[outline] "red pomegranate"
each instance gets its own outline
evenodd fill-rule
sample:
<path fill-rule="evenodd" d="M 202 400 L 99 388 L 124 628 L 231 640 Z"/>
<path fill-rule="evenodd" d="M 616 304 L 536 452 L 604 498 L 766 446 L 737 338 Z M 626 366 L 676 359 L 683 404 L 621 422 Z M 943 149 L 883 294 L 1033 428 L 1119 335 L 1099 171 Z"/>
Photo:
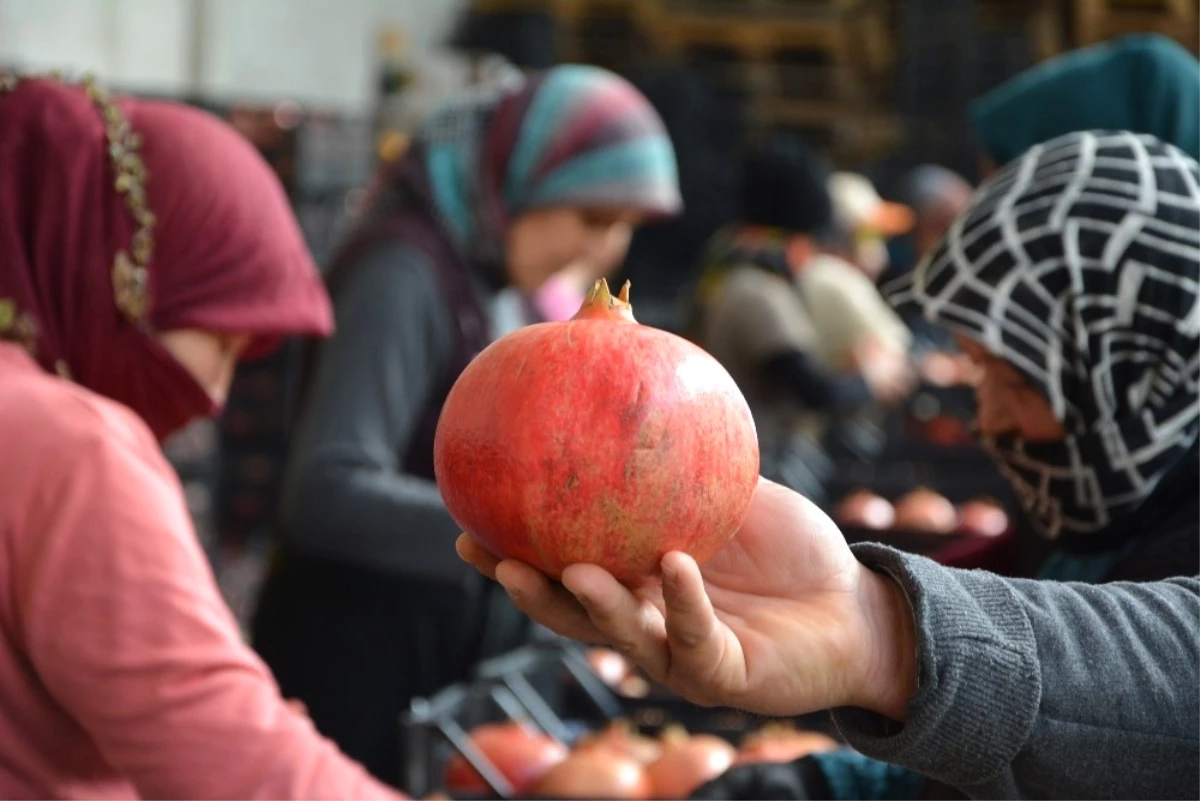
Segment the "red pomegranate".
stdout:
<path fill-rule="evenodd" d="M 619 653 L 611 649 L 596 647 L 587 650 L 585 656 L 590 667 L 603 682 L 611 687 L 617 687 L 631 674 L 633 667 L 626 658 Z"/>
<path fill-rule="evenodd" d="M 565 745 L 544 734 L 533 731 L 516 722 L 486 724 L 473 729 L 470 734 L 472 743 L 494 766 L 512 786 L 513 792 L 524 796 L 553 767 L 567 758 L 569 751 Z M 490 793 L 491 789 L 480 775 L 461 754 L 455 754 L 447 763 L 444 774 L 445 789 L 454 794 L 477 794 Z"/>
<path fill-rule="evenodd" d="M 663 750 L 662 756 L 646 768 L 646 774 L 654 790 L 654 799 L 687 799 L 696 789 L 726 772 L 733 764 L 737 756 L 736 749 L 720 737 L 704 734 L 690 735 L 681 726 L 673 725 L 666 727 L 660 736 Z"/>
<path fill-rule="evenodd" d="M 1005 533 L 1009 528 L 1009 519 L 1003 507 L 995 502 L 984 499 L 975 499 L 963 504 L 959 509 L 959 529 L 965 533 L 983 537 L 997 537 Z"/>
<path fill-rule="evenodd" d="M 491 344 L 463 371 L 446 400 L 437 429 L 434 448 L 436 480 L 448 510 L 460 526 L 496 557 L 521 560 L 556 578 L 567 564 L 586 562 L 602 565 L 621 581 L 632 583 L 656 572 L 663 554 L 680 549 L 702 562 L 722 548 L 737 531 L 758 481 L 759 453 L 751 412 L 732 378 L 712 357 L 690 342 L 666 332 L 637 324 L 628 301 L 628 285 L 614 298 L 603 279 L 593 287 L 579 313 L 570 322 L 537 324 L 516 331 Z"/>
<path fill-rule="evenodd" d="M 550 770 L 532 789 L 531 795 L 536 798 L 555 799 L 610 799 L 614 801 L 644 801 L 651 797 L 653 789 L 643 765 L 627 756 L 600 747 L 575 751 L 565 760 Z"/>
<path fill-rule="evenodd" d="M 887 500 L 867 490 L 857 490 L 840 500 L 835 512 L 835 520 L 844 525 L 879 530 L 891 527 L 895 519 L 895 510 Z"/>
<path fill-rule="evenodd" d="M 943 496 L 927 488 L 919 488 L 907 494 L 895 504 L 895 525 L 897 529 L 929 533 L 948 534 L 954 531 L 958 523 L 958 516 L 955 507 Z"/>
<path fill-rule="evenodd" d="M 609 750 L 645 765 L 655 762 L 662 754 L 662 745 L 658 740 L 640 734 L 630 722 L 625 720 L 617 720 L 602 730 L 584 735 L 575 745 L 575 752 L 588 748 L 600 748 Z"/>

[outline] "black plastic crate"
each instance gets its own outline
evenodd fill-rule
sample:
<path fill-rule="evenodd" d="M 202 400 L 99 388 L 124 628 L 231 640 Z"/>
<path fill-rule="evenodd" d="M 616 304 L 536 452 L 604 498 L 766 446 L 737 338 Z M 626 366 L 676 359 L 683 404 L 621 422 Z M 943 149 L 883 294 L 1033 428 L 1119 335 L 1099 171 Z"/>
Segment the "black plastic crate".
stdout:
<path fill-rule="evenodd" d="M 468 732 L 477 725 L 517 719 L 569 746 L 583 734 L 624 718 L 643 734 L 654 736 L 670 725 L 680 725 L 693 734 L 713 734 L 737 745 L 746 734 L 775 719 L 734 710 L 702 708 L 688 702 L 662 686 L 652 685 L 646 698 L 631 698 L 618 695 L 593 672 L 585 657 L 585 647 L 565 640 L 525 647 L 480 664 L 471 682 L 451 686 L 429 699 L 416 699 L 402 720 L 403 787 L 416 798 L 440 789 L 446 763 L 458 753 L 493 787 L 495 798 L 511 798 L 511 789 L 488 760 L 471 745 Z M 566 690 L 554 709 L 534 687 L 528 677 L 549 667 L 558 667 Z M 788 719 L 800 728 L 837 736 L 826 712 Z"/>

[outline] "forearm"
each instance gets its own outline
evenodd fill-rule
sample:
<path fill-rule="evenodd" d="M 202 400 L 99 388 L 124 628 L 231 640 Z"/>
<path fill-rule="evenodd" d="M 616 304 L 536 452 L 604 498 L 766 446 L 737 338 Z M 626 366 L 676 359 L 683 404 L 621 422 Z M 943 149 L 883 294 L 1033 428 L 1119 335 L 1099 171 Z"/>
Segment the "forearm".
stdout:
<path fill-rule="evenodd" d="M 807 408 L 819 410 L 842 411 L 857 408 L 870 402 L 872 397 L 866 382 L 858 375 L 838 375 L 819 366 L 811 357 L 798 350 L 787 350 L 765 360 L 762 367 L 763 374 L 766 379 L 794 397 Z"/>
<path fill-rule="evenodd" d="M 872 544 L 855 548 L 861 562 L 893 576 L 911 605 L 918 662 L 917 689 L 908 702 L 903 725 L 859 709 L 838 709 L 834 718 L 852 744 L 865 754 L 908 767 L 977 795 L 1115 797 L 1171 797 L 1194 792 L 1197 779 L 1197 675 L 1200 670 L 1195 637 L 1198 621 L 1196 579 L 1141 585 L 1091 586 L 1008 580 L 979 571 L 958 571 Z"/>
<path fill-rule="evenodd" d="M 466 568 L 455 557 L 453 542 L 458 531 L 432 482 L 403 472 L 402 460 L 420 434 L 448 365 L 448 351 L 455 335 L 450 313 L 443 307 L 433 272 L 423 255 L 408 246 L 395 246 L 371 255 L 347 274 L 336 295 L 338 335 L 322 345 L 292 455 L 285 491 L 283 523 L 288 541 L 310 553 L 377 568 L 456 578 L 464 576 Z"/>
<path fill-rule="evenodd" d="M 308 553 L 379 569 L 406 572 L 459 580 L 470 570 L 456 555 L 453 542 L 461 530 L 449 515 L 434 483 L 412 476 L 328 458 L 308 465 L 289 492 L 284 516 L 287 541 Z"/>

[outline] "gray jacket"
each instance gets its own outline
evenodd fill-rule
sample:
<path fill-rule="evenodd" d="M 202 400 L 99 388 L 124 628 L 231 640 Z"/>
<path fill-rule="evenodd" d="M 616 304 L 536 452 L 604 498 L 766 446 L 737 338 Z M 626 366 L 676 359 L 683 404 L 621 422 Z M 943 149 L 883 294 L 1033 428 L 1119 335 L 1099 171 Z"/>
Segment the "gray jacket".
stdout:
<path fill-rule="evenodd" d="M 858 709 L 835 709 L 833 718 L 849 744 L 870 757 L 909 768 L 981 798 L 1197 798 L 1200 786 L 1200 577 L 1185 577 L 1157 582 L 1096 585 L 1008 579 L 981 571 L 954 570 L 877 544 L 862 544 L 853 549 L 862 562 L 897 579 L 911 602 L 919 638 L 918 688 L 903 726 Z"/>

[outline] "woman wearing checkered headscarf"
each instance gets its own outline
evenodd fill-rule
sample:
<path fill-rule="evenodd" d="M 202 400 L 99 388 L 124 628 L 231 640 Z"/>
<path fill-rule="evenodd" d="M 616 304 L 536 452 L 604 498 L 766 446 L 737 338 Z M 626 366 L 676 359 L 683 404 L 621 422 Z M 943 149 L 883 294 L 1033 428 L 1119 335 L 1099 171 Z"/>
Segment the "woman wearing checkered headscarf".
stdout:
<path fill-rule="evenodd" d="M 957 571 L 872 543 L 853 547 L 858 558 L 898 582 L 907 596 L 898 613 L 917 623 L 919 680 L 906 706 L 904 724 L 860 710 L 834 709 L 835 721 L 855 750 L 816 754 L 790 764 L 740 766 L 697 791 L 695 801 L 854 799 L 929 801 L 946 797 L 1192 797 L 1196 737 L 1180 710 L 1195 710 L 1196 582 L 1164 580 L 1200 575 L 1200 459 L 1196 454 L 1200 432 L 1200 165 L 1178 148 L 1142 133 L 1077 132 L 1036 146 L 986 181 L 937 247 L 913 271 L 882 288 L 894 305 L 953 330 L 986 376 L 978 388 L 979 434 L 1018 492 L 1033 525 L 1058 547 L 1040 581 L 1000 579 L 983 571 Z M 810 555 L 808 533 L 767 538 L 773 553 L 793 535 Z M 739 619 L 761 599 L 737 597 Z M 1103 590 L 1064 582 L 1129 582 Z"/>
<path fill-rule="evenodd" d="M 274 670 L 286 693 L 305 701 L 318 727 L 385 781 L 398 782 L 398 722 L 413 696 L 425 696 L 465 676 L 475 661 L 526 641 L 528 621 L 457 558 L 453 543 L 460 530 L 448 514 L 433 481 L 432 442 L 443 400 L 462 369 L 494 337 L 496 322 L 490 309 L 500 291 L 513 287 L 528 295 L 569 263 L 607 263 L 622 258 L 633 224 L 677 212 L 681 205 L 673 150 L 660 120 L 646 99 L 619 76 L 593 67 L 563 66 L 526 78 L 512 72 L 451 102 L 424 123 L 409 154 L 380 173 L 357 227 L 327 275 L 336 310 L 337 335 L 315 351 L 286 482 L 281 520 L 282 547 L 260 599 L 254 627 L 254 644 Z"/>
<path fill-rule="evenodd" d="M 893 301 L 955 331 L 984 368 L 978 410 L 981 439 L 1016 490 L 1035 529 L 1060 546 L 1043 571 L 1044 577 L 1093 581 L 1120 578 L 1160 578 L 1200 571 L 1197 553 L 1197 434 L 1200 422 L 1200 170 L 1194 158 L 1150 136 L 1124 132 L 1085 132 L 1066 135 L 1034 147 L 991 178 L 933 253 L 909 275 L 884 289 Z"/>

